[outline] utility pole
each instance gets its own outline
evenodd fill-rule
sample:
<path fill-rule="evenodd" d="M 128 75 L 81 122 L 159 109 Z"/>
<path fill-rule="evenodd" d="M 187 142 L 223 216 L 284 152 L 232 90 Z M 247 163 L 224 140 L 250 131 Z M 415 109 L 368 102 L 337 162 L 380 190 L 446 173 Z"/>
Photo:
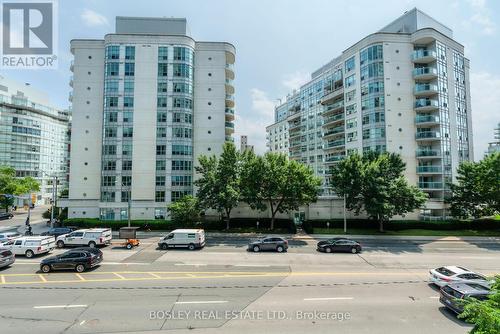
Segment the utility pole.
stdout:
<path fill-rule="evenodd" d="M 344 232 L 345 234 L 347 233 L 347 229 L 346 212 L 346 197 L 344 194 L 343 207 L 344 224 Z"/>
<path fill-rule="evenodd" d="M 128 223 L 128 227 L 131 227 L 131 191 L 129 191 L 128 194 L 128 200 L 127 202 L 128 206 L 127 215 Z"/>
<path fill-rule="evenodd" d="M 53 177 L 52 186 L 52 203 L 51 212 L 50 225 L 51 229 L 53 228 L 54 214 L 55 206 L 56 188 L 55 190 L 57 180 L 55 176 Z"/>

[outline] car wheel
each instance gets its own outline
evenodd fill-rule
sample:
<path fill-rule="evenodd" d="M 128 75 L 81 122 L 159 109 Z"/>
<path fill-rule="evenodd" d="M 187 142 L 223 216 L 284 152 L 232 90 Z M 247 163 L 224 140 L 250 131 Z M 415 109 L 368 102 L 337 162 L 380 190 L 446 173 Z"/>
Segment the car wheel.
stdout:
<path fill-rule="evenodd" d="M 351 252 L 352 254 L 356 254 L 358 251 L 356 247 L 352 247 L 354 248 L 351 248 Z"/>
<path fill-rule="evenodd" d="M 161 249 L 163 250 L 167 250 L 168 248 L 168 244 L 164 243 L 161 245 Z"/>
<path fill-rule="evenodd" d="M 28 258 L 32 258 L 34 256 L 34 252 L 32 250 L 28 250 L 25 252 L 25 256 Z"/>
<path fill-rule="evenodd" d="M 127 243 L 126 247 L 128 250 L 132 249 L 133 246 L 131 245 L 133 244 Z"/>
<path fill-rule="evenodd" d="M 189 250 L 194 250 L 195 249 L 195 245 L 193 244 L 189 244 L 188 247 Z"/>
<path fill-rule="evenodd" d="M 90 242 L 89 242 L 88 246 L 92 248 L 95 248 L 96 247 L 96 243 L 92 241 Z"/>
<path fill-rule="evenodd" d="M 63 248 L 65 244 L 64 243 L 62 240 L 58 240 L 60 241 L 57 241 L 57 247 L 59 248 Z"/>
<path fill-rule="evenodd" d="M 258 246 L 253 246 L 253 252 L 259 252 L 260 251 L 260 247 Z"/>
<path fill-rule="evenodd" d="M 330 247 L 326 247 L 325 250 L 326 253 L 332 253 L 332 248 Z"/>
<path fill-rule="evenodd" d="M 45 264 L 45 266 L 44 264 L 41 268 L 41 271 L 44 273 L 49 273 L 51 269 L 50 265 Z"/>
<path fill-rule="evenodd" d="M 278 246 L 276 250 L 277 250 L 277 252 L 281 253 L 281 252 L 285 251 L 284 250 L 283 246 Z"/>
<path fill-rule="evenodd" d="M 75 270 L 76 272 L 81 273 L 85 271 L 85 266 L 82 264 L 78 264 L 77 266 L 76 264 Z"/>

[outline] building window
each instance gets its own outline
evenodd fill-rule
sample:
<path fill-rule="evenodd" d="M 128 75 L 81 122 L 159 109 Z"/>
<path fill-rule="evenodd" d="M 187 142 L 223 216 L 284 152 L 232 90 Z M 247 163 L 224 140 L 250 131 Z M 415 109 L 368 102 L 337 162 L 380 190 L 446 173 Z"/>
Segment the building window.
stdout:
<path fill-rule="evenodd" d="M 103 150 L 103 154 L 106 155 L 116 155 L 116 145 L 104 145 Z"/>
<path fill-rule="evenodd" d="M 156 148 L 156 155 L 166 155 L 166 145 L 157 145 Z"/>
<path fill-rule="evenodd" d="M 113 127 L 111 128 L 107 127 L 109 128 L 105 128 L 105 137 L 108 138 L 116 138 L 117 136 L 117 128 Z"/>
<path fill-rule="evenodd" d="M 166 108 L 167 106 L 167 98 L 165 97 L 158 97 L 157 100 L 157 107 L 162 108 Z"/>
<path fill-rule="evenodd" d="M 106 107 L 118 107 L 118 97 L 106 97 L 105 99 L 105 103 Z"/>
<path fill-rule="evenodd" d="M 109 191 L 105 191 L 101 192 L 101 201 L 104 202 L 114 202 L 115 200 L 115 192 Z"/>
<path fill-rule="evenodd" d="M 192 129 L 188 128 L 173 128 L 173 137 L 178 138 L 192 138 Z"/>
<path fill-rule="evenodd" d="M 130 144 L 123 144 L 122 147 L 122 155 L 125 156 L 131 156 L 132 154 L 132 145 Z"/>
<path fill-rule="evenodd" d="M 365 49 L 360 52 L 360 64 L 362 65 L 368 62 L 376 60 L 382 60 L 383 58 L 383 54 L 382 45 L 374 45 Z"/>
<path fill-rule="evenodd" d="M 168 64 L 166 63 L 159 63 L 158 66 L 158 76 L 161 77 L 166 77 L 167 75 Z"/>
<path fill-rule="evenodd" d="M 124 186 L 131 186 L 132 180 L 132 176 L 125 176 L 125 175 L 121 177 L 121 185 Z"/>
<path fill-rule="evenodd" d="M 130 160 L 123 160 L 122 163 L 122 170 L 126 171 L 131 170 L 132 170 L 132 161 Z"/>
<path fill-rule="evenodd" d="M 101 185 L 105 187 L 109 187 L 113 186 L 113 188 L 116 184 L 116 176 L 111 176 L 103 175 L 101 181 Z"/>
<path fill-rule="evenodd" d="M 110 123 L 114 123 L 118 121 L 118 113 L 116 112 L 109 112 L 105 114 L 106 116 L 106 121 Z"/>
<path fill-rule="evenodd" d="M 107 76 L 118 76 L 119 74 L 119 63 L 115 62 L 110 62 L 106 64 L 105 72 Z"/>
<path fill-rule="evenodd" d="M 155 220 L 161 220 L 165 219 L 166 215 L 166 209 L 164 208 L 155 208 Z"/>
<path fill-rule="evenodd" d="M 127 111 L 129 112 L 123 112 L 123 122 L 125 123 L 129 123 L 133 122 L 133 112 Z"/>
<path fill-rule="evenodd" d="M 125 49 L 125 59 L 128 60 L 134 60 L 135 58 L 135 46 L 126 46 Z"/>
<path fill-rule="evenodd" d="M 355 58 L 354 56 L 345 61 L 345 72 L 348 72 L 354 69 L 355 67 Z"/>
<path fill-rule="evenodd" d="M 133 107 L 134 103 L 134 99 L 133 97 L 125 96 L 124 99 L 124 104 L 123 102 L 124 107 Z"/>
<path fill-rule="evenodd" d="M 159 93 L 166 93 L 168 89 L 168 83 L 166 82 L 158 82 L 157 91 Z"/>
<path fill-rule="evenodd" d="M 184 145 L 172 145 L 172 155 L 182 155 L 191 156 L 192 154 L 192 146 Z"/>
<path fill-rule="evenodd" d="M 120 47 L 121 46 L 117 46 L 113 45 L 111 46 L 107 46 L 105 51 L 106 55 L 106 59 L 119 59 Z"/>
<path fill-rule="evenodd" d="M 192 169 L 192 161 L 180 160 L 172 160 L 172 170 L 178 170 L 191 171 Z"/>
<path fill-rule="evenodd" d="M 162 171 L 166 170 L 166 161 L 164 160 L 157 160 L 156 163 L 156 170 L 158 171 Z"/>
<path fill-rule="evenodd" d="M 178 176 L 173 175 L 172 177 L 171 175 L 171 185 L 174 186 L 191 186 L 192 182 L 192 178 L 191 175 L 176 175 Z"/>
<path fill-rule="evenodd" d="M 172 191 L 171 194 L 171 201 L 174 202 L 188 195 L 192 195 L 192 192 L 189 190 L 185 191 Z"/>
<path fill-rule="evenodd" d="M 168 48 L 166 47 L 158 47 L 158 60 L 161 61 L 168 60 Z"/>
<path fill-rule="evenodd" d="M 134 76 L 135 74 L 135 64 L 133 63 L 125 63 L 125 76 Z"/>
<path fill-rule="evenodd" d="M 191 49 L 183 47 L 174 47 L 174 54 L 173 56 L 174 60 L 178 60 L 191 62 L 193 53 Z"/>
<path fill-rule="evenodd" d="M 350 76 L 345 78 L 345 87 L 347 88 L 353 86 L 354 86 L 355 82 L 355 74 L 354 74 Z"/>
<path fill-rule="evenodd" d="M 115 218 L 115 214 L 113 209 L 101 209 L 100 212 L 100 219 L 103 220 L 114 220 Z"/>
<path fill-rule="evenodd" d="M 166 176 L 156 176 L 156 180 L 155 185 L 158 186 L 165 186 L 166 182 Z"/>
<path fill-rule="evenodd" d="M 167 128 L 163 127 L 158 127 L 157 130 L 156 135 L 157 133 L 157 138 L 166 138 L 167 136 Z"/>
<path fill-rule="evenodd" d="M 173 85 L 173 91 L 177 93 L 182 93 L 191 94 L 192 92 L 192 85 L 184 82 L 174 82 Z"/>
<path fill-rule="evenodd" d="M 130 192 L 128 191 L 121 191 L 121 202 L 128 202 L 130 197 L 129 198 Z M 125 219 L 127 219 L 126 217 Z M 125 211 L 126 213 L 126 210 Z"/>
<path fill-rule="evenodd" d="M 155 202 L 165 202 L 165 191 L 156 191 L 155 194 Z"/>
<path fill-rule="evenodd" d="M 187 64 L 179 63 L 181 64 L 175 64 L 174 62 L 173 67 L 173 76 L 176 77 L 180 77 L 187 78 L 191 79 L 193 71 L 192 70 L 192 66 Z"/>
<path fill-rule="evenodd" d="M 157 122 L 162 123 L 168 122 L 167 121 L 167 113 L 165 112 L 158 112 L 157 115 Z"/>
<path fill-rule="evenodd" d="M 173 107 L 175 108 L 179 108 L 192 109 L 192 100 L 188 98 L 179 98 L 175 97 L 173 100 Z"/>
<path fill-rule="evenodd" d="M 123 130 L 123 138 L 129 138 L 133 137 L 133 127 L 124 127 Z"/>

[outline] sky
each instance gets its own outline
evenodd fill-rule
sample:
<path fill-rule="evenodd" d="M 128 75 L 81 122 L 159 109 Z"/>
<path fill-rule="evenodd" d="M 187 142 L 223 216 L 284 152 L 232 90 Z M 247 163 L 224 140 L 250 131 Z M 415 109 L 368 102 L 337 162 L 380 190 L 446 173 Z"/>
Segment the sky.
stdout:
<path fill-rule="evenodd" d="M 367 35 L 378 30 L 410 9 L 417 7 L 452 29 L 456 40 L 465 46 L 466 57 L 471 60 L 470 76 L 475 158 L 480 159 L 487 147 L 487 143 L 493 141 L 493 130 L 500 119 L 500 1 L 476 0 L 420 1 L 402 0 L 396 1 L 382 0 L 376 1 L 358 0 L 354 1 L 328 0 L 181 0 L 59 0 L 59 66 L 57 70 L 2 70 L 0 74 L 11 79 L 30 83 L 33 87 L 45 90 L 50 96 L 52 103 L 61 108 L 68 108 L 69 80 L 70 74 L 69 65 L 72 58 L 69 47 L 70 40 L 76 38 L 92 38 L 102 39 L 106 33 L 114 32 L 115 16 L 187 17 L 193 39 L 203 41 L 227 41 L 236 46 L 235 85 L 236 108 L 235 137 L 238 144 L 240 135 L 245 134 L 258 153 L 266 152 L 265 127 L 273 123 L 274 107 L 279 99 L 308 81 L 312 72 Z"/>

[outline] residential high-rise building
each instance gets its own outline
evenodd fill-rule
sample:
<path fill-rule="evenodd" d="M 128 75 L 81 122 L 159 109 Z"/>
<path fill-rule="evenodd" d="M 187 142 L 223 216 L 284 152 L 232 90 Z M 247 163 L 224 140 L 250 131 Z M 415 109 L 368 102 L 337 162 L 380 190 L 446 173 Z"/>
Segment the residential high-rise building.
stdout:
<path fill-rule="evenodd" d="M 494 131 L 494 141 L 489 143 L 488 145 L 488 149 L 486 153 L 487 155 L 492 154 L 498 152 L 500 152 L 500 123 L 498 123 L 497 126 Z"/>
<path fill-rule="evenodd" d="M 107 34 L 103 40 L 79 39 L 71 41 L 71 51 L 74 56 L 71 99 L 73 103 L 73 119 L 69 197 L 67 204 L 69 217 L 98 217 L 111 220 L 128 219 L 129 205 L 131 219 L 159 219 L 166 216 L 166 205 L 193 192 L 194 168 L 201 154 L 221 154 L 224 142 L 233 141 L 234 123 L 234 77 L 235 47 L 228 42 L 196 42 L 190 35 L 185 19 L 161 18 L 116 17 L 116 33 Z"/>
<path fill-rule="evenodd" d="M 285 102 L 277 107 L 275 117 L 276 125 L 288 121 L 289 158 L 308 164 L 323 180 L 322 196 L 335 196 L 329 184 L 329 175 L 331 166 L 354 152 L 379 151 L 398 152 L 406 164 L 406 176 L 410 182 L 429 194 L 429 200 L 424 209 L 414 215 L 420 214 L 423 218 L 447 216 L 444 200 L 449 192 L 449 182 L 453 181 L 456 169 L 461 161 L 473 159 L 470 92 L 469 85 L 469 60 L 464 57 L 464 47 L 453 38 L 453 31 L 416 8 L 409 11 L 379 31 L 368 36 L 346 49 L 337 57 L 313 73 L 311 80 L 287 98 Z M 269 139 L 275 137 L 275 125 L 267 127 Z"/>
<path fill-rule="evenodd" d="M 40 190 L 35 197 L 34 204 L 49 204 L 52 199 L 54 176 L 58 178 L 57 192 L 67 188 L 68 173 L 69 124 L 70 120 L 69 112 L 52 106 L 47 95 L 27 84 L 22 84 L 0 76 L 0 165 L 5 165 L 15 168 L 17 177 L 31 176 L 40 182 Z M 15 205 L 21 205 L 23 201 L 18 201 Z M 23 200 L 27 204 L 29 200 Z"/>
<path fill-rule="evenodd" d="M 246 135 L 242 135 L 240 138 L 240 152 L 242 153 L 248 150 L 253 152 L 254 150 L 254 146 L 248 144 L 248 138 Z"/>

